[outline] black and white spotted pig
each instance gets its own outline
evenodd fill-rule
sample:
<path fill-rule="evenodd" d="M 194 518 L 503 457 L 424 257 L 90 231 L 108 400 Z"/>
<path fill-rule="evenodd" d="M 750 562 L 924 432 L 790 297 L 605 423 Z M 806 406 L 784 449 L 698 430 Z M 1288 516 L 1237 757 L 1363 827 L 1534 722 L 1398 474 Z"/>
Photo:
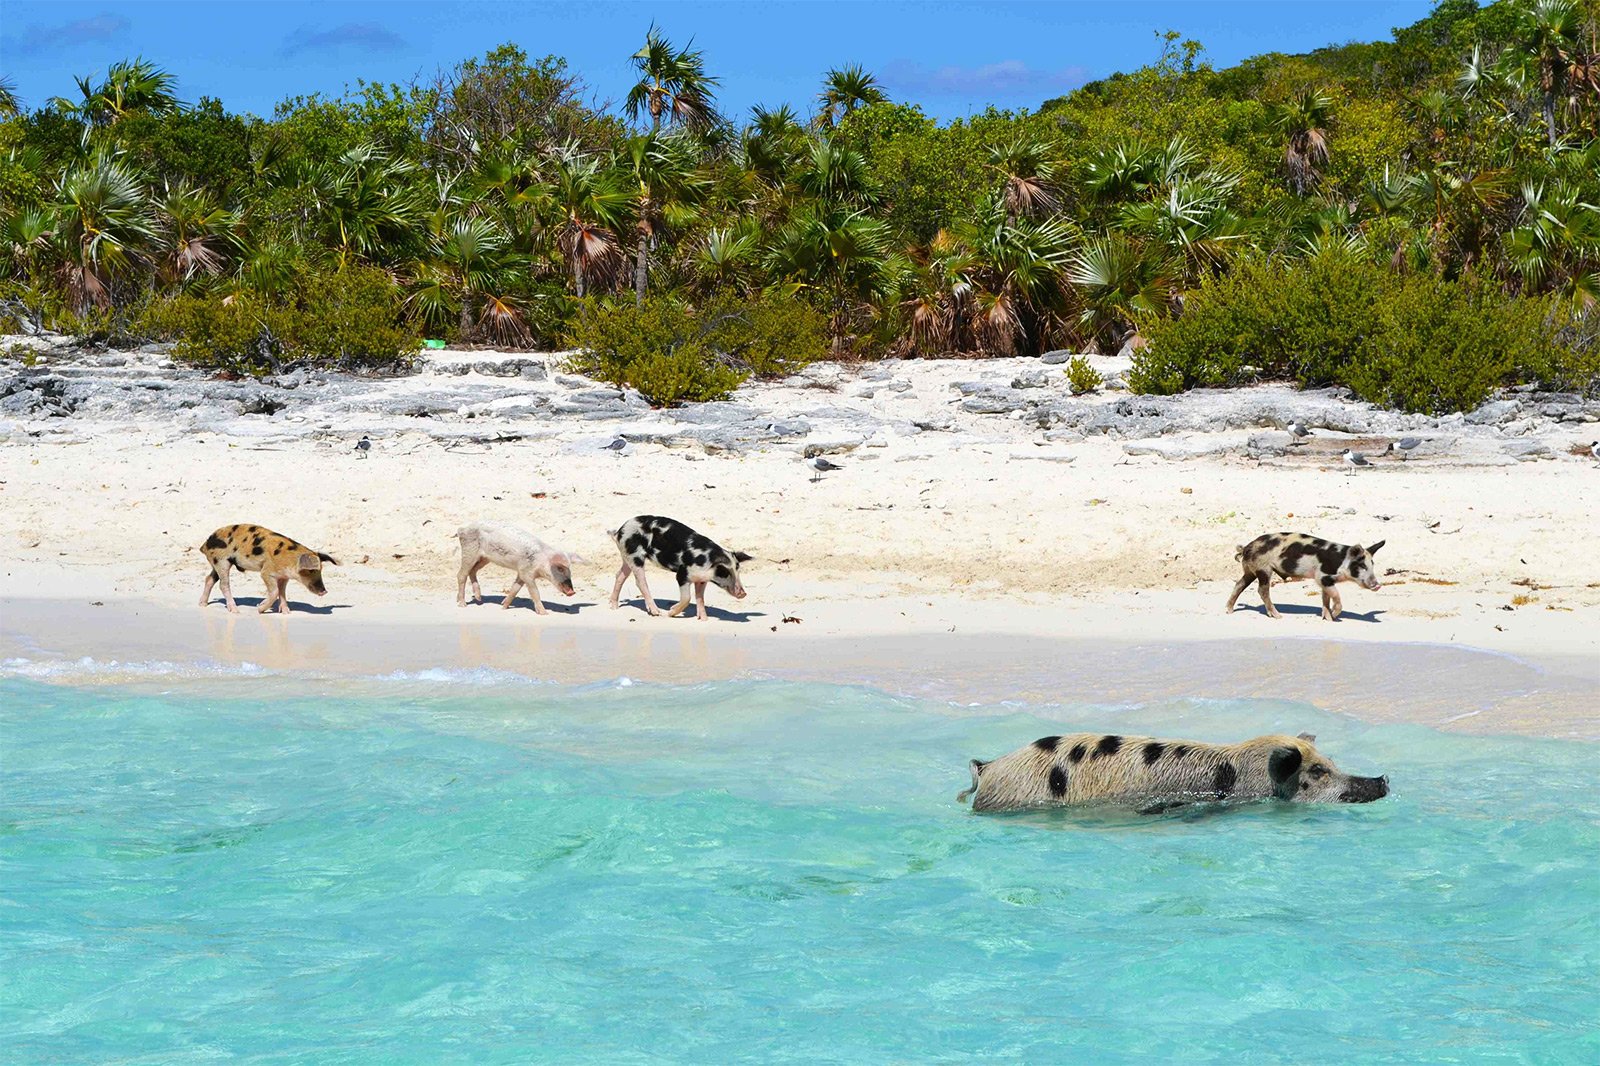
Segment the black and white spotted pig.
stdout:
<path fill-rule="evenodd" d="M 1284 532 L 1263 535 L 1237 548 L 1236 559 L 1241 561 L 1244 572 L 1236 584 L 1226 606 L 1225 613 L 1232 613 L 1240 595 L 1251 582 L 1257 583 L 1259 595 L 1269 618 L 1281 617 L 1270 598 L 1269 588 L 1273 575 L 1284 581 L 1316 579 L 1321 587 L 1323 619 L 1337 620 L 1342 610 L 1342 603 L 1336 586 L 1339 582 L 1353 581 L 1374 592 L 1380 588 L 1374 565 L 1374 555 L 1386 542 L 1380 541 L 1368 547 L 1337 544 L 1310 535 Z"/>
<path fill-rule="evenodd" d="M 612 608 L 618 607 L 621 591 L 628 576 L 632 574 L 649 615 L 656 616 L 660 613 L 650 593 L 645 573 L 645 563 L 650 562 L 675 573 L 681 598 L 668 614 L 676 617 L 687 608 L 693 588 L 698 619 L 707 619 L 704 597 L 706 583 L 714 583 L 739 600 L 746 595 L 740 579 L 739 566 L 754 557 L 742 552 L 730 552 L 683 524 L 667 517 L 642 515 L 631 519 L 611 534 L 623 558 L 609 602 Z"/>
<path fill-rule="evenodd" d="M 1126 806 L 1147 814 L 1191 804 L 1270 799 L 1307 803 L 1366 803 L 1388 795 L 1387 777 L 1360 777 L 1343 773 L 1314 747 L 1314 735 L 1268 735 L 1231 745 L 1090 733 L 1047 737 L 990 762 L 971 760 L 972 786 L 957 797 L 960 802 L 971 796 L 974 811 L 1001 811 L 1085 805 Z"/>

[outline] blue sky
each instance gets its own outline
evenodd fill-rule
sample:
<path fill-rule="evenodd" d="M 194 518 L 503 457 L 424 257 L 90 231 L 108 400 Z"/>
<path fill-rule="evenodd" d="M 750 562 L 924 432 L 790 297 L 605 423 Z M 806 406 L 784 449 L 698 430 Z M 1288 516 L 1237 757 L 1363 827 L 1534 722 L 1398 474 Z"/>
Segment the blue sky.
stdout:
<path fill-rule="evenodd" d="M 176 74 L 184 101 L 215 95 L 231 109 L 266 115 L 286 96 L 315 91 L 336 94 L 357 79 L 407 82 L 511 40 L 533 55 L 564 55 L 598 100 L 620 100 L 629 83 L 629 59 L 653 19 L 675 43 L 695 42 L 722 83 L 719 99 L 726 112 L 739 114 L 753 104 L 809 106 L 826 68 L 856 61 L 877 73 L 895 99 L 920 103 L 929 113 L 945 119 L 995 106 L 1027 107 L 1095 78 L 1147 64 L 1158 54 L 1156 31 L 1172 28 L 1201 41 L 1217 67 L 1265 51 L 1297 52 L 1344 41 L 1386 39 L 1392 27 L 1412 23 L 1432 9 L 1429 0 L 1227 2 L 903 3 L 526 3 L 393 0 L 386 2 L 234 2 L 52 3 L 0 0 L 0 67 L 30 107 L 75 91 L 72 75 L 98 73 L 116 59 L 142 54 Z"/>

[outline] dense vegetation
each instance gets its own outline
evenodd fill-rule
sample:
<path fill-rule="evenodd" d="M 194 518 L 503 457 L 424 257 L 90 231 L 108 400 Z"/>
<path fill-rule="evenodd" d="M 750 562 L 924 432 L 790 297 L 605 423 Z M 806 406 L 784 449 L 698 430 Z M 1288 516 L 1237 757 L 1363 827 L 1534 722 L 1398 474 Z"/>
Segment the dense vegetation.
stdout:
<path fill-rule="evenodd" d="M 1476 403 L 1489 388 L 1519 380 L 1593 386 L 1600 269 L 1600 0 L 1449 0 L 1387 42 L 1340 45 L 1302 56 L 1266 55 L 1215 71 L 1198 43 L 1166 33 L 1157 62 L 1018 113 L 994 110 L 941 126 L 856 67 L 828 71 L 812 113 L 758 108 L 740 122 L 721 115 L 707 58 L 650 30 L 620 114 L 594 110 L 565 61 L 505 46 L 423 84 L 360 84 L 341 98 L 289 98 L 267 119 L 231 113 L 216 99 L 183 105 L 174 76 L 138 59 L 77 82 L 78 93 L 26 111 L 0 82 L 0 322 L 121 338 L 180 337 L 180 354 L 245 373 L 302 358 L 372 366 L 404 356 L 421 335 L 504 346 L 585 344 L 594 372 L 642 386 L 658 402 L 725 394 L 747 374 L 777 371 L 813 355 L 991 355 L 1142 342 L 1132 383 L 1151 392 L 1269 377 L 1349 385 L 1376 401 L 1432 411 Z"/>

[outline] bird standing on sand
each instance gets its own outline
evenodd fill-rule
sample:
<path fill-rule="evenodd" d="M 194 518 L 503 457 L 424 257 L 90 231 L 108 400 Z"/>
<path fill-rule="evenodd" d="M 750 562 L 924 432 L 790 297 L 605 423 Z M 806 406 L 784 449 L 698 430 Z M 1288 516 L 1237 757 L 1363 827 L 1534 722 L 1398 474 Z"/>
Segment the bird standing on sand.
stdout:
<path fill-rule="evenodd" d="M 1310 430 L 1303 424 L 1298 421 L 1290 421 L 1286 427 L 1292 439 L 1291 444 L 1301 444 L 1305 442 L 1305 439 L 1312 435 Z"/>
<path fill-rule="evenodd" d="M 1391 441 L 1387 447 L 1385 454 L 1392 454 L 1398 452 L 1403 461 L 1407 459 L 1410 453 L 1422 443 L 1421 439 L 1413 437 L 1406 437 L 1396 441 Z"/>
<path fill-rule="evenodd" d="M 811 481 L 816 482 L 821 480 L 822 474 L 843 469 L 841 466 L 830 461 L 823 456 L 818 455 L 807 460 L 807 464 L 814 472 Z"/>
<path fill-rule="evenodd" d="M 1352 475 L 1357 467 L 1369 467 L 1371 464 L 1365 456 L 1352 450 L 1347 448 L 1342 454 L 1342 458 L 1349 468 L 1349 474 Z"/>
<path fill-rule="evenodd" d="M 371 446 L 371 441 L 367 435 L 364 435 L 354 446 L 358 454 L 358 458 L 366 458 L 370 452 Z"/>
<path fill-rule="evenodd" d="M 1589 450 L 1592 457 L 1600 460 L 1600 441 L 1596 441 L 1591 443 Z"/>
<path fill-rule="evenodd" d="M 610 443 L 603 447 L 607 450 L 619 453 L 626 449 L 628 443 L 624 437 L 619 436 Z"/>

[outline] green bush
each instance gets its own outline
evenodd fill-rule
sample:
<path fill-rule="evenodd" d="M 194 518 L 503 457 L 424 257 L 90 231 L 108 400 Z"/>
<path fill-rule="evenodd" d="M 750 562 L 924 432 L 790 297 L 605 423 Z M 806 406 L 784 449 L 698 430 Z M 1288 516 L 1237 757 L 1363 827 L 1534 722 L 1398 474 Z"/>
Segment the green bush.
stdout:
<path fill-rule="evenodd" d="M 386 273 L 371 268 L 350 265 L 341 270 L 305 275 L 297 286 L 298 293 L 281 303 L 246 289 L 225 297 L 215 293 L 186 293 L 152 304 L 141 317 L 140 326 L 145 335 L 175 342 L 174 357 L 205 367 L 254 376 L 272 372 L 293 361 L 344 368 L 368 368 L 400 365 L 417 351 L 420 339 L 402 320 L 400 294 Z"/>
<path fill-rule="evenodd" d="M 1078 354 L 1066 363 L 1066 374 L 1069 388 L 1073 395 L 1080 395 L 1095 391 L 1103 384 L 1103 377 L 1091 367 L 1086 357 Z"/>
<path fill-rule="evenodd" d="M 350 264 L 339 271 L 313 276 L 300 298 L 290 330 L 299 357 L 343 367 L 374 368 L 401 364 L 415 354 L 420 345 L 420 336 L 404 319 L 401 295 L 391 276 L 378 269 Z"/>
<path fill-rule="evenodd" d="M 1221 387 L 1242 384 L 1253 375 L 1291 381 L 1303 387 L 1346 385 L 1369 402 L 1420 412 L 1439 413 L 1476 407 L 1497 387 L 1528 381 L 1579 388 L 1593 381 L 1595 359 L 1557 335 L 1550 301 L 1510 296 L 1493 283 L 1396 274 L 1386 267 L 1337 251 L 1296 262 L 1260 261 L 1245 263 L 1227 276 L 1210 279 L 1188 296 L 1181 316 L 1151 323 L 1145 335 L 1150 346 L 1135 355 L 1128 382 L 1135 392 L 1168 394 L 1194 387 Z"/>
<path fill-rule="evenodd" d="M 574 323 L 570 341 L 583 351 L 572 360 L 574 368 L 617 385 L 634 387 L 654 406 L 727 399 L 749 375 L 785 374 L 826 351 L 826 323 L 820 314 L 803 303 L 772 294 L 748 301 L 730 295 L 713 299 L 698 310 L 666 297 L 652 297 L 637 305 L 627 298 L 610 305 L 588 300 Z"/>

